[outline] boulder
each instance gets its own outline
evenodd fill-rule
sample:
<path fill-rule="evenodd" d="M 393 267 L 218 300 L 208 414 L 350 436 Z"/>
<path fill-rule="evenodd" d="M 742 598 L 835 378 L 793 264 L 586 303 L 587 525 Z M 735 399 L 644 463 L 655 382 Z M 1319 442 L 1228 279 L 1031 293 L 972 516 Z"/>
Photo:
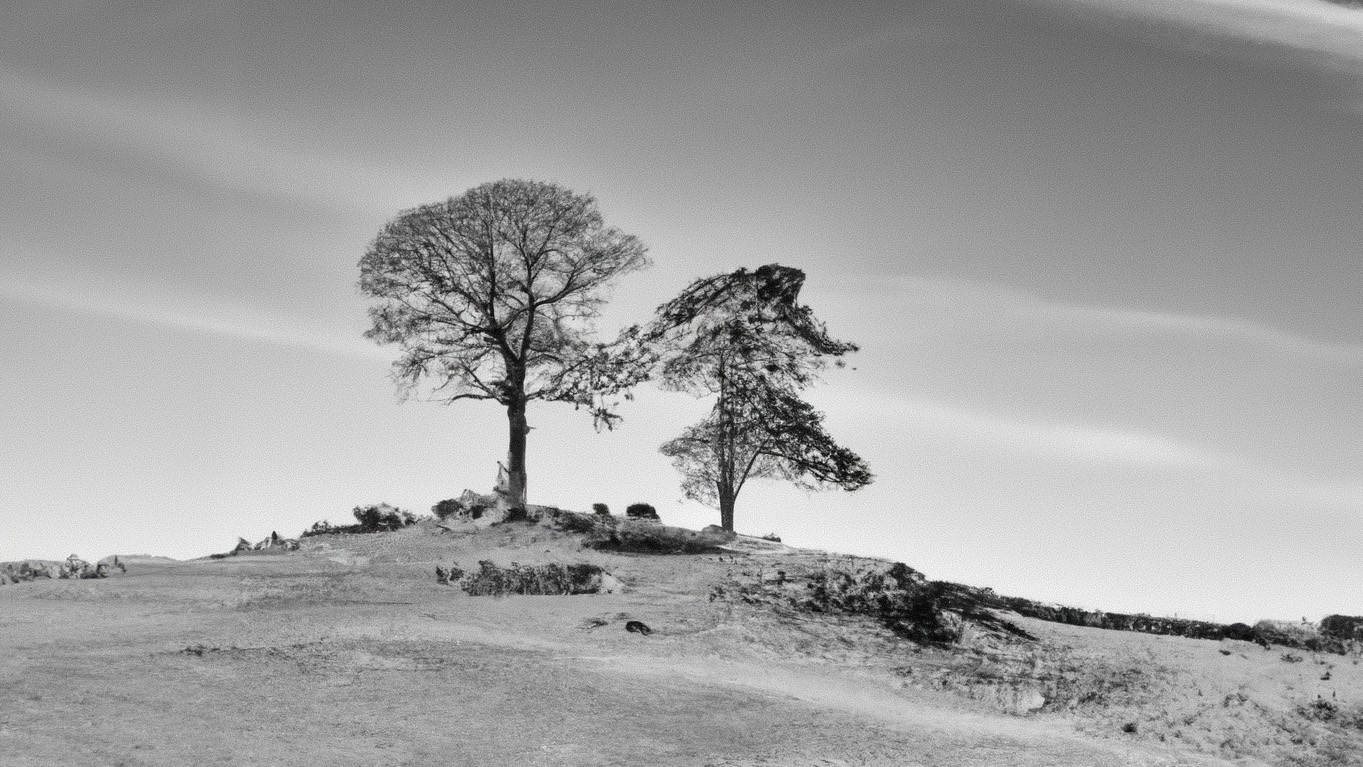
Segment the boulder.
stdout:
<path fill-rule="evenodd" d="M 279 549 L 285 551 L 296 551 L 299 547 L 299 542 L 295 539 L 283 538 L 279 536 L 277 532 L 272 532 L 271 536 L 254 545 L 251 549 L 257 551 L 275 549 Z"/>
<path fill-rule="evenodd" d="M 93 572 L 92 566 L 73 552 L 61 566 L 59 578 L 82 578 L 87 571 Z"/>

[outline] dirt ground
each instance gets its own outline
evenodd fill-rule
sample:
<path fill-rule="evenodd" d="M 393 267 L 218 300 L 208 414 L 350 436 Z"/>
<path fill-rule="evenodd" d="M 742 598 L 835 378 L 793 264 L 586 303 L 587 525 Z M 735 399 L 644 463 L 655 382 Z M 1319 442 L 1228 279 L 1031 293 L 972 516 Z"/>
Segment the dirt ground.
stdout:
<path fill-rule="evenodd" d="M 917 647 L 857 618 L 802 614 L 711 596 L 714 587 L 839 558 L 746 540 L 726 554 L 682 556 L 612 554 L 582 549 L 575 537 L 533 525 L 447 531 L 425 524 L 394 533 L 308 538 L 301 551 L 184 562 L 128 558 L 129 572 L 102 580 L 42 580 L 0 588 L 0 765 L 15 767 L 73 761 L 102 765 L 264 764 L 311 765 L 1033 765 L 1363 764 L 1363 722 L 1349 719 L 1363 701 L 1363 667 L 1345 655 L 1284 660 L 1285 652 L 1252 645 L 1122 633 L 1016 619 L 1038 642 L 1004 649 L 984 641 L 948 650 Z M 501 565 L 586 562 L 602 566 L 627 585 L 621 593 L 572 596 L 472 597 L 435 581 L 435 564 L 473 568 L 485 558 Z M 629 619 L 652 627 L 648 636 L 624 630 Z"/>

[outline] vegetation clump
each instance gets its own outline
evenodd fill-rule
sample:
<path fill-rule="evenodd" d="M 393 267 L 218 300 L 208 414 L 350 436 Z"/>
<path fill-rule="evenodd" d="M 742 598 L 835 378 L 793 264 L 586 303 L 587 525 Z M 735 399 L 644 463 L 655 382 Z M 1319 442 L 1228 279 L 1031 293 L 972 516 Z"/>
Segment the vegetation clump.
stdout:
<path fill-rule="evenodd" d="M 542 519 L 547 519 L 552 528 L 565 532 L 580 534 L 593 534 L 600 526 L 611 527 L 612 520 L 609 515 L 587 514 L 572 512 L 558 509 L 546 508 Z"/>
<path fill-rule="evenodd" d="M 358 523 L 351 525 L 333 525 L 327 520 L 316 521 L 312 527 L 302 533 L 301 537 L 336 534 L 361 534 L 394 531 L 415 524 L 418 518 L 412 513 L 385 503 L 374 505 L 355 507 L 352 512 Z"/>
<path fill-rule="evenodd" d="M 732 541 L 736 535 L 728 531 L 718 530 L 695 531 L 665 525 L 626 520 L 607 525 L 596 525 L 588 533 L 584 541 L 585 547 L 603 551 L 649 554 L 704 554 L 719 553 L 723 545 Z"/>
<path fill-rule="evenodd" d="M 951 583 L 927 581 L 921 573 L 902 563 L 894 563 L 887 568 L 877 565 L 855 567 L 826 562 L 801 572 L 775 571 L 773 579 L 764 571 L 743 573 L 756 579 L 712 588 L 710 600 L 736 598 L 752 604 L 766 603 L 780 605 L 804 612 L 870 617 L 895 634 L 919 644 L 946 646 L 960 642 L 969 625 L 982 632 L 1005 638 L 1035 639 L 1030 634 L 995 614 L 988 603 L 989 592 Z"/>
<path fill-rule="evenodd" d="M 856 345 L 831 338 L 822 324 L 798 298 L 806 276 L 799 270 L 770 263 L 751 272 L 745 269 L 695 281 L 676 298 L 659 307 L 644 336 L 659 344 L 660 366 L 657 374 L 664 388 L 716 400 L 709 416 L 660 447 L 682 475 L 685 496 L 719 509 L 722 528 L 733 531 L 736 498 L 749 479 L 766 478 L 785 480 L 808 490 L 839 487 L 852 492 L 873 480 L 863 459 L 835 442 L 823 425 L 824 416 L 801 398 L 802 391 L 815 382 L 830 359 L 841 368 L 841 357 L 858 349 Z"/>
<path fill-rule="evenodd" d="M 629 505 L 626 509 L 626 517 L 632 519 L 638 519 L 659 520 L 660 518 L 655 508 L 651 504 L 643 503 L 635 503 Z"/>
<path fill-rule="evenodd" d="M 508 567 L 502 568 L 489 561 L 479 561 L 479 571 L 464 575 L 459 584 L 466 593 L 472 596 L 501 596 L 510 594 L 531 595 L 563 595 L 594 594 L 600 592 L 606 571 L 599 566 L 587 563 L 570 564 L 520 565 L 514 562 Z"/>
<path fill-rule="evenodd" d="M 902 563 L 895 563 L 885 573 L 873 568 L 850 570 L 833 567 L 816 570 L 808 574 L 804 596 L 795 598 L 795 605 L 814 612 L 840 612 L 872 617 L 897 635 L 921 644 L 952 644 L 959 641 L 967 621 L 995 634 L 1031 640 L 1035 638 L 1012 623 L 998 617 L 991 609 L 981 590 L 943 581 L 927 581 L 921 574 Z"/>
<path fill-rule="evenodd" d="M 1363 641 L 1363 616 L 1348 616 L 1336 614 L 1325 617 L 1320 623 L 1319 630 L 1320 634 L 1334 639 Z"/>

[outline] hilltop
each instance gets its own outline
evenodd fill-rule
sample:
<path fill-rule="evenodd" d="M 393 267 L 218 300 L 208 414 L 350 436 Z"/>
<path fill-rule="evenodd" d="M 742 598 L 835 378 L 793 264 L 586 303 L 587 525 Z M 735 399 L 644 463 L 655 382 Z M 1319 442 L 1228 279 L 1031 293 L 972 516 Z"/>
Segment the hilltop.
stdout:
<path fill-rule="evenodd" d="M 1177 765 L 1192 764 L 1363 765 L 1363 666 L 1353 645 L 1342 654 L 1247 639 L 1204 639 L 1113 630 L 1024 616 L 987 590 L 932 582 L 905 564 L 790 547 L 768 540 L 548 510 L 537 521 L 494 524 L 426 520 L 390 533 L 309 535 L 293 551 L 282 546 L 193 561 L 121 557 L 129 570 L 91 581 L 40 579 L 0 590 L 0 679 L 5 711 L 0 737 L 6 765 L 45 765 L 57 759 L 128 765 L 230 764 L 679 765 Z M 596 594 L 475 596 L 533 582 Z"/>

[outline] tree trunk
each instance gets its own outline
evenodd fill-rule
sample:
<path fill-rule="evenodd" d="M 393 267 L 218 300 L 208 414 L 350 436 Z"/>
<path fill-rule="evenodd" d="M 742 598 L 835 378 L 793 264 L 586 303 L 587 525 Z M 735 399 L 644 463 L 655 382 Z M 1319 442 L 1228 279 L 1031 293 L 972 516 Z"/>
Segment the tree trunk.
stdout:
<path fill-rule="evenodd" d="M 509 425 L 509 445 L 507 469 L 507 499 L 512 508 L 524 509 L 527 502 L 527 486 L 526 453 L 527 437 L 529 429 L 526 416 L 526 400 L 518 399 L 507 406 Z"/>
<path fill-rule="evenodd" d="M 719 415 L 718 432 L 716 436 L 715 452 L 718 463 L 717 472 L 719 479 L 717 486 L 721 515 L 721 526 L 725 531 L 733 532 L 734 503 L 736 495 L 734 488 L 734 452 L 735 442 L 731 414 L 729 410 L 726 361 L 722 358 L 718 366 L 719 392 L 716 408 Z"/>
<path fill-rule="evenodd" d="M 719 499 L 721 518 L 721 526 L 725 531 L 734 532 L 734 513 L 736 494 L 721 488 L 719 495 Z"/>

